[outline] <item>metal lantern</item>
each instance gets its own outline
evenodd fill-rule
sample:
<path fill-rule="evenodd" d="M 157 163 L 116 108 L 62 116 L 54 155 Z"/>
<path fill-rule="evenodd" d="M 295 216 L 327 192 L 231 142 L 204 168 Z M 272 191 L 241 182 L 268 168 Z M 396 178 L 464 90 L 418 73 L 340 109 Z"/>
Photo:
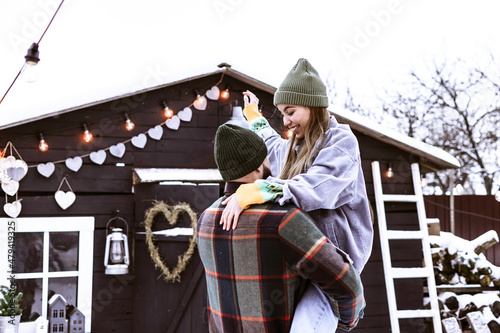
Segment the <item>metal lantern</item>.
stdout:
<path fill-rule="evenodd" d="M 130 261 L 128 243 L 128 226 L 125 220 L 119 217 L 115 217 L 108 221 L 106 228 L 107 233 L 106 240 L 106 245 L 104 258 L 105 274 L 108 275 L 119 275 L 128 274 L 128 268 Z M 123 221 L 127 229 L 126 234 L 123 233 L 123 229 L 119 228 L 111 228 L 111 233 L 108 235 L 108 226 L 110 222 L 117 219 Z"/>

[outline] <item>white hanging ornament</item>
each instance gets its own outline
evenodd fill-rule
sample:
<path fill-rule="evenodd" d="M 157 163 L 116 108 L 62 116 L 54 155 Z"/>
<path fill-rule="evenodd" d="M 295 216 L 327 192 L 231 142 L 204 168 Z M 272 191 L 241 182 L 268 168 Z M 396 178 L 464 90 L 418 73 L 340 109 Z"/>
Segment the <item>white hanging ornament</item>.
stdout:
<path fill-rule="evenodd" d="M 43 176 L 47 178 L 48 178 L 52 175 L 55 170 L 55 165 L 51 162 L 47 162 L 49 163 L 42 163 L 38 165 L 37 166 L 37 171 Z"/>
<path fill-rule="evenodd" d="M 184 108 L 184 109 L 178 112 L 178 115 L 179 119 L 185 122 L 190 122 L 192 118 L 192 112 L 191 108 L 187 107 Z"/>
<path fill-rule="evenodd" d="M 67 167 L 69 169 L 75 172 L 77 172 L 81 167 L 83 163 L 83 161 L 81 157 L 77 156 L 75 157 L 66 159 L 65 164 Z"/>
<path fill-rule="evenodd" d="M 1 187 L 4 192 L 8 195 L 10 196 L 14 196 L 17 192 L 19 188 L 19 182 L 9 178 L 8 180 L 4 181 L 2 181 Z"/>
<path fill-rule="evenodd" d="M 14 164 L 16 160 L 14 156 L 7 156 L 9 157 L 4 157 L 0 158 L 0 170 L 5 170 L 5 171 L 10 168 L 14 167 Z M 8 147 L 4 148 L 7 149 L 7 148 Z"/>
<path fill-rule="evenodd" d="M 144 148 L 147 142 L 147 138 L 145 134 L 142 133 L 138 135 L 133 137 L 131 140 L 132 145 L 140 149 Z"/>
<path fill-rule="evenodd" d="M 211 89 L 206 92 L 206 97 L 212 100 L 218 100 L 220 95 L 220 91 L 218 87 L 217 86 L 213 86 Z"/>
<path fill-rule="evenodd" d="M 123 143 L 119 143 L 115 145 L 112 145 L 109 150 L 111 155 L 116 156 L 114 157 L 121 158 L 125 154 L 126 150 L 126 148 L 124 144 Z"/>
<path fill-rule="evenodd" d="M 205 110 L 207 106 L 207 100 L 205 96 L 201 96 L 198 94 L 196 99 L 193 103 L 193 105 L 196 109 L 201 110 Z"/>
<path fill-rule="evenodd" d="M 66 177 L 64 177 L 61 182 L 57 191 L 56 191 L 54 196 L 55 200 L 60 207 L 64 210 L 65 210 L 73 204 L 76 199 L 76 196 L 73 191 Z M 65 192 L 61 190 L 61 188 L 63 184 L 65 181 L 70 191 Z"/>
<path fill-rule="evenodd" d="M 22 198 L 11 203 L 6 202 L 6 204 L 4 204 L 4 212 L 9 216 L 13 218 L 14 218 L 18 217 L 21 211 L 22 207 L 21 202 Z"/>
<path fill-rule="evenodd" d="M 148 134 L 150 137 L 151 138 L 155 140 L 159 140 L 162 138 L 163 132 L 163 128 L 159 125 L 155 126 L 155 127 L 148 130 Z"/>
<path fill-rule="evenodd" d="M 98 150 L 100 151 L 90 153 L 89 158 L 90 156 L 91 161 L 95 163 L 95 164 L 102 165 L 104 162 L 107 156 L 105 151 L 103 150 Z"/>
<path fill-rule="evenodd" d="M 13 163 L 12 167 L 6 169 L 6 171 L 10 178 L 16 181 L 20 181 L 27 174 L 28 170 L 28 166 L 24 160 L 15 160 Z"/>
<path fill-rule="evenodd" d="M 175 114 L 172 118 L 167 120 L 165 124 L 167 128 L 171 129 L 172 130 L 178 130 L 178 129 L 180 125 L 180 118 L 176 115 Z"/>

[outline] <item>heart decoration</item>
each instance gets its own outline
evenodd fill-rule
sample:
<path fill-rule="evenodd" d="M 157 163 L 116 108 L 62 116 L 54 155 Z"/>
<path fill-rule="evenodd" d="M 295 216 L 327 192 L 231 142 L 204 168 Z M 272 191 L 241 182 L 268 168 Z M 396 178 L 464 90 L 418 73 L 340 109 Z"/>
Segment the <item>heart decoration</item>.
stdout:
<path fill-rule="evenodd" d="M 6 203 L 4 206 L 4 210 L 7 215 L 13 218 L 16 218 L 20 214 L 22 207 L 21 203 L 19 202 L 22 200 L 17 200 L 11 203 Z"/>
<path fill-rule="evenodd" d="M 104 162 L 106 158 L 106 152 L 103 150 L 98 150 L 100 151 L 90 153 L 89 158 L 90 156 L 91 161 L 99 165 L 102 165 Z"/>
<path fill-rule="evenodd" d="M 153 234 L 152 229 L 153 221 L 156 215 L 162 213 L 170 224 L 172 226 L 176 225 L 179 215 L 184 212 L 188 214 L 191 220 L 191 227 L 195 230 L 197 222 L 197 217 L 188 204 L 184 203 L 180 203 L 172 207 L 160 201 L 161 202 L 155 202 L 154 206 L 147 210 L 146 215 L 146 220 L 144 221 L 146 233 L 146 243 L 152 259 L 157 269 L 160 268 L 166 282 L 180 282 L 180 274 L 184 271 L 193 255 L 196 244 L 196 232 L 190 239 L 189 246 L 186 252 L 182 255 L 178 257 L 178 265 L 171 271 L 161 258 L 158 248 L 153 241 Z"/>
<path fill-rule="evenodd" d="M 207 99 L 205 96 L 201 96 L 197 98 L 193 104 L 194 107 L 199 110 L 205 110 L 207 106 Z"/>
<path fill-rule="evenodd" d="M 15 164 L 16 158 L 13 156 L 10 156 L 6 157 L 0 158 L 0 169 L 2 170 L 6 170 L 15 166 Z"/>
<path fill-rule="evenodd" d="M 77 172 L 81 167 L 83 163 L 83 161 L 81 157 L 77 156 L 75 157 L 66 159 L 65 164 L 68 168 L 69 169 L 75 172 Z"/>
<path fill-rule="evenodd" d="M 12 164 L 12 166 L 6 169 L 6 171 L 10 178 L 14 180 L 19 181 L 27 174 L 28 170 L 28 165 L 22 160 L 17 160 L 15 159 L 11 164 Z"/>
<path fill-rule="evenodd" d="M 38 165 L 37 166 L 37 171 L 42 175 L 47 178 L 48 178 L 52 175 L 55 170 L 55 165 L 51 162 L 47 162 L 49 163 L 42 163 Z"/>
<path fill-rule="evenodd" d="M 2 181 L 1 187 L 4 192 L 10 196 L 14 196 L 17 192 L 19 188 L 19 182 L 12 179 L 10 179 L 6 181 Z"/>
<path fill-rule="evenodd" d="M 212 100 L 217 100 L 219 99 L 220 91 L 218 87 L 217 86 L 213 86 L 211 89 L 206 92 L 206 97 Z"/>
<path fill-rule="evenodd" d="M 174 116 L 166 121 L 166 127 L 172 130 L 178 130 L 178 129 L 180 125 L 180 118 L 176 115 L 174 115 Z"/>
<path fill-rule="evenodd" d="M 179 119 L 185 122 L 190 122 L 192 118 L 192 111 L 189 107 L 185 107 L 184 109 L 178 112 L 178 115 Z"/>
<path fill-rule="evenodd" d="M 136 147 L 141 149 L 144 148 L 147 142 L 147 138 L 145 134 L 142 133 L 138 135 L 133 137 L 131 140 L 132 145 L 133 145 Z"/>
<path fill-rule="evenodd" d="M 54 195 L 55 200 L 60 207 L 64 210 L 65 210 L 73 204 L 76 199 L 76 196 L 73 191 L 66 177 L 64 177 L 61 181 L 61 182 L 57 190 Z M 66 192 L 62 191 L 61 188 L 65 181 L 70 191 Z"/>
<path fill-rule="evenodd" d="M 61 190 L 57 190 L 59 191 L 56 191 L 54 197 L 58 205 L 64 210 L 65 210 L 73 204 L 76 199 L 76 195 L 71 191 L 65 192 Z"/>
<path fill-rule="evenodd" d="M 148 134 L 151 138 L 155 140 L 159 140 L 162 138 L 163 132 L 163 128 L 159 125 L 155 126 L 155 127 L 148 130 Z"/>
<path fill-rule="evenodd" d="M 124 144 L 123 143 L 119 143 L 115 145 L 112 145 L 109 150 L 110 154 L 118 158 L 122 158 L 126 151 L 126 148 Z"/>

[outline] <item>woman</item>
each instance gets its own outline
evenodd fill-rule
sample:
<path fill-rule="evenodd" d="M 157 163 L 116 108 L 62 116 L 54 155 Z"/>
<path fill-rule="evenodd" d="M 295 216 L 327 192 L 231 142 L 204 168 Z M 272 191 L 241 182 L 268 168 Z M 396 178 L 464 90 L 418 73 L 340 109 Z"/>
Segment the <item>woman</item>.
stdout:
<path fill-rule="evenodd" d="M 371 252 L 373 233 L 372 224 L 357 140 L 348 126 L 339 124 L 327 111 L 328 101 L 326 89 L 317 72 L 306 59 L 299 59 L 279 87 L 274 96 L 274 103 L 283 116 L 283 123 L 293 134 L 289 140 L 283 139 L 258 112 L 258 98 L 249 91 L 244 93 L 245 107 L 244 113 L 252 129 L 265 140 L 271 165 L 271 177 L 255 183 L 241 186 L 238 192 L 226 200 L 227 206 L 223 213 L 221 221 L 225 229 L 235 228 L 241 211 L 251 204 L 261 203 L 276 199 L 281 205 L 292 203 L 309 213 L 323 233 L 338 247 L 349 255 L 356 269 L 361 272 Z M 316 286 L 309 285 L 297 308 L 292 326 L 292 333 L 295 324 L 311 318 L 311 303 L 317 305 L 326 302 L 322 293 L 318 291 Z M 311 331 L 322 332 L 317 327 Z"/>

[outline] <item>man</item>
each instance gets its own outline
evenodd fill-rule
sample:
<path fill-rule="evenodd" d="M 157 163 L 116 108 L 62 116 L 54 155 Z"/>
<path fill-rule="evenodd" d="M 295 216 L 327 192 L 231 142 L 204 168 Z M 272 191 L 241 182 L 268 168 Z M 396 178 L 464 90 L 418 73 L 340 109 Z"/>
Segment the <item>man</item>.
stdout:
<path fill-rule="evenodd" d="M 332 311 L 339 320 L 338 327 L 349 330 L 356 326 L 365 304 L 360 276 L 346 255 L 332 244 L 319 230 L 309 216 L 295 206 L 270 203 L 249 206 L 240 216 L 238 228 L 230 231 L 223 230 L 220 220 L 224 206 L 222 202 L 243 183 L 252 183 L 259 179 L 261 187 L 268 190 L 267 195 L 273 197 L 273 188 L 263 180 L 269 173 L 266 147 L 262 139 L 250 130 L 229 124 L 218 127 L 215 142 L 215 159 L 220 172 L 226 182 L 226 193 L 199 217 L 197 232 L 198 249 L 205 268 L 210 312 L 209 325 L 210 332 L 289 332 L 302 278 L 308 279 L 321 288 L 323 292 L 332 298 L 327 311 Z M 336 323 L 328 326 L 328 332 L 335 332 Z"/>

